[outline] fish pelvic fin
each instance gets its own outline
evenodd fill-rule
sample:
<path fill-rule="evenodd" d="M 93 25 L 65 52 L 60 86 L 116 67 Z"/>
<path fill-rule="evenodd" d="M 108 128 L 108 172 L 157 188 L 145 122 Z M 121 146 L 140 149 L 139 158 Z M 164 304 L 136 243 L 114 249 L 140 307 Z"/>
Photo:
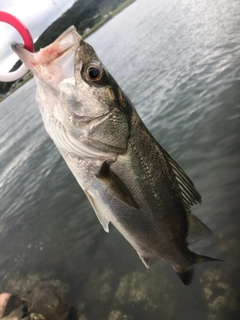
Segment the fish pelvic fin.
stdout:
<path fill-rule="evenodd" d="M 173 268 L 176 272 L 179 277 L 183 283 L 183 284 L 187 286 L 190 285 L 193 279 L 194 275 L 194 270 L 191 265 L 190 268 L 185 269 L 179 266 L 173 266 Z M 220 259 L 219 259 L 201 255 L 195 254 L 197 253 L 192 252 L 192 256 L 193 260 L 194 261 L 192 265 L 193 265 L 204 262 L 215 261 L 225 261 Z"/>
<path fill-rule="evenodd" d="M 106 209 L 102 203 L 91 194 L 91 192 L 87 191 L 85 191 L 86 194 L 98 218 L 101 225 L 102 225 L 105 232 L 109 233 L 109 224 L 110 220 L 107 218 L 105 214 L 107 209 Z"/>
<path fill-rule="evenodd" d="M 147 269 L 151 268 L 150 267 L 150 263 L 149 265 L 150 259 L 146 257 L 143 257 L 139 255 L 140 258 Z"/>

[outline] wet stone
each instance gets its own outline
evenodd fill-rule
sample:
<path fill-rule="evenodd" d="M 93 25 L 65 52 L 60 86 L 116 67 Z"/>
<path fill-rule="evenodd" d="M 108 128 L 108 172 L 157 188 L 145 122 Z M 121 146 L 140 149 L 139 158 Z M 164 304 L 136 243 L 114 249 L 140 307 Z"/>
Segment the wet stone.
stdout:
<path fill-rule="evenodd" d="M 221 320 L 224 315 L 228 314 L 230 319 L 234 319 L 237 317 L 239 310 L 239 306 L 240 296 L 238 290 L 236 290 L 240 284 L 240 271 L 238 267 L 236 269 L 233 265 L 230 269 L 224 270 L 221 268 L 212 268 L 207 270 L 203 272 L 200 282 L 202 285 L 203 293 L 206 300 L 207 305 L 208 309 L 208 316 L 207 320 Z M 229 282 L 229 279 L 232 279 L 232 282 Z"/>
<path fill-rule="evenodd" d="M 126 310 L 126 306 L 130 310 L 133 308 L 137 308 L 141 312 L 145 312 L 145 315 L 153 313 L 158 314 L 167 319 L 171 317 L 174 311 L 174 307 L 173 292 L 174 287 L 164 278 L 159 276 L 153 272 L 142 273 L 142 272 L 137 271 L 130 274 L 124 275 L 120 281 L 115 295 L 114 302 L 114 306 L 118 309 Z"/>
<path fill-rule="evenodd" d="M 85 314 L 81 315 L 78 319 L 79 320 L 88 320 Z"/>
<path fill-rule="evenodd" d="M 45 317 L 40 314 L 32 313 L 31 313 L 29 317 L 29 320 L 45 320 Z"/>
<path fill-rule="evenodd" d="M 57 295 L 49 289 L 42 289 L 36 288 L 29 294 L 28 298 L 31 304 L 33 312 L 36 313 L 44 315 L 45 319 L 48 320 L 64 320 L 68 318 L 69 308 L 67 304 Z"/>
<path fill-rule="evenodd" d="M 91 299 L 101 301 L 108 301 L 111 295 L 112 291 L 112 287 L 111 283 L 113 275 L 113 271 L 111 270 L 106 270 L 102 273 L 96 272 L 90 278 L 85 288 L 85 296 L 89 299 Z"/>
<path fill-rule="evenodd" d="M 128 316 L 121 311 L 119 310 L 113 310 L 115 311 L 111 311 L 109 315 L 108 320 L 128 320 L 133 319 L 132 317 Z"/>
<path fill-rule="evenodd" d="M 11 279 L 6 283 L 5 287 L 5 291 L 9 292 L 13 292 L 23 299 L 30 303 L 31 309 L 31 314 L 29 315 L 29 319 L 34 320 L 69 320 L 69 314 L 71 309 L 64 300 L 69 288 L 66 284 L 57 279 L 53 279 L 49 273 L 39 273 L 37 274 L 30 274 L 26 277 L 22 277 L 19 275 Z M 75 316 L 74 320 L 77 318 Z"/>
<path fill-rule="evenodd" d="M 50 273 L 46 272 L 41 272 L 43 273 L 31 273 L 27 276 L 25 277 L 17 276 L 9 280 L 5 287 L 5 291 L 12 292 L 16 293 L 17 294 L 22 297 L 26 296 L 27 293 L 33 290 L 33 288 L 47 288 L 52 290 L 57 294 L 60 296 L 64 297 L 69 290 L 69 286 L 66 284 L 57 279 L 53 279 Z"/>

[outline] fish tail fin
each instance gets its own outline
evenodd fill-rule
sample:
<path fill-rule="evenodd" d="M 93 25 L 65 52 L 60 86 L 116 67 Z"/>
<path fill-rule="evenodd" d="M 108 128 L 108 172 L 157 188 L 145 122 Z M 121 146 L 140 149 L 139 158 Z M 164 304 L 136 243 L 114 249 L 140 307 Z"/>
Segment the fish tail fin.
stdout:
<path fill-rule="evenodd" d="M 183 283 L 183 284 L 187 286 L 190 285 L 193 279 L 194 274 L 194 270 L 191 265 L 189 268 L 185 269 L 178 266 L 173 266 L 174 269 L 179 277 Z M 200 255 L 197 254 L 192 252 L 193 261 L 192 265 L 193 265 L 204 262 L 215 261 L 225 261 L 223 260 L 206 256 Z"/>

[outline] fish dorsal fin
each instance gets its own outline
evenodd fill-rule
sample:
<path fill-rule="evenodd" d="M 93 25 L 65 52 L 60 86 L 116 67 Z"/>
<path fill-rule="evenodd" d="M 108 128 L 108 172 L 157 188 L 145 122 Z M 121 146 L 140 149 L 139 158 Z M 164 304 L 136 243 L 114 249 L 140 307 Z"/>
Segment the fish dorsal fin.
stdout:
<path fill-rule="evenodd" d="M 103 206 L 101 202 L 92 195 L 89 191 L 85 191 L 86 194 L 98 218 L 100 223 L 103 227 L 106 232 L 109 233 L 109 222 L 110 222 L 105 216 L 105 214 L 104 214 L 107 209 L 107 208 Z"/>
<path fill-rule="evenodd" d="M 197 217 L 190 213 L 188 213 L 188 235 L 186 239 L 187 243 L 190 244 L 191 244 L 195 242 L 209 237 L 213 235 L 212 231 L 199 219 Z"/>
<path fill-rule="evenodd" d="M 131 193 L 128 189 L 126 185 L 117 177 L 117 175 L 112 172 L 106 162 L 104 162 L 99 172 L 96 176 L 106 187 L 109 193 L 111 193 L 113 197 L 117 198 L 118 199 L 122 202 L 131 207 L 136 209 L 140 209 L 139 208 Z"/>
<path fill-rule="evenodd" d="M 170 156 L 163 148 L 161 148 L 168 161 L 172 168 L 179 186 L 184 202 L 185 206 L 187 209 L 194 205 L 202 203 L 201 202 L 201 196 L 194 186 L 193 182 L 191 180 L 183 170 Z"/>

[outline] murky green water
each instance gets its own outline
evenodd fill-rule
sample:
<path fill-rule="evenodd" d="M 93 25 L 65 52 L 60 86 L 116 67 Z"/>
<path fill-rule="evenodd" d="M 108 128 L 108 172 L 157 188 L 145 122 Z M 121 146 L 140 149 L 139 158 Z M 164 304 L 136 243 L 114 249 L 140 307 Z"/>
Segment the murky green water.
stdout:
<path fill-rule="evenodd" d="M 160 143 L 185 170 L 194 182 L 203 198 L 203 204 L 192 211 L 213 230 L 215 235 L 211 242 L 203 241 L 194 245 L 194 250 L 200 253 L 225 259 L 225 263 L 210 263 L 197 266 L 194 281 L 190 287 L 184 287 L 170 266 L 161 260 L 152 260 L 151 270 L 146 270 L 135 252 L 117 231 L 112 227 L 109 235 L 104 232 L 86 198 L 44 130 L 35 100 L 35 82 L 30 81 L 0 104 L 0 190 L 1 194 L 0 211 L 0 262 L 1 288 L 6 289 L 16 283 L 15 291 L 37 285 L 43 280 L 59 279 L 68 303 L 80 309 L 84 320 L 111 320 L 132 319 L 136 320 L 183 319 L 240 319 L 240 261 L 239 257 L 240 189 L 240 29 L 239 0 L 214 0 L 150 1 L 138 0 L 94 34 L 88 40 L 94 47 L 105 64 L 131 99 L 150 130 Z"/>

